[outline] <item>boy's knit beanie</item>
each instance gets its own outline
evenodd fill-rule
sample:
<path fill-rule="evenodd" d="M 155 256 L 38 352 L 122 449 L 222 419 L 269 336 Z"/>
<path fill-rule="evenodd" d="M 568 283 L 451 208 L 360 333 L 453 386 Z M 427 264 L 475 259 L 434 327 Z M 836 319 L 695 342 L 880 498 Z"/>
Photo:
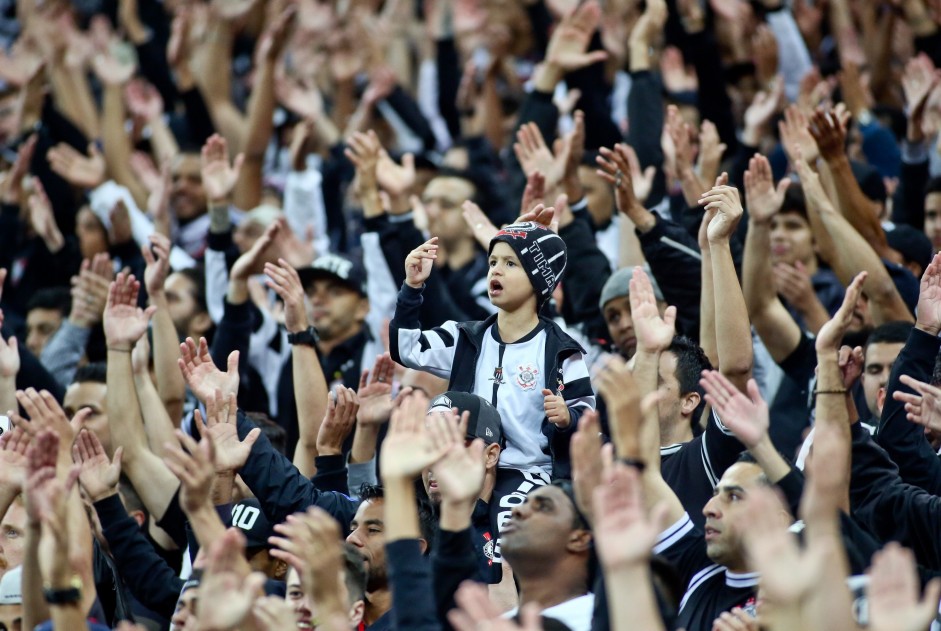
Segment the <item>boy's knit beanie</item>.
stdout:
<path fill-rule="evenodd" d="M 505 242 L 513 249 L 527 273 L 537 298 L 537 312 L 549 300 L 565 269 L 567 260 L 567 251 L 563 239 L 543 225 L 533 222 L 523 222 L 505 226 L 491 239 L 488 254 L 492 251 L 497 242 Z"/>

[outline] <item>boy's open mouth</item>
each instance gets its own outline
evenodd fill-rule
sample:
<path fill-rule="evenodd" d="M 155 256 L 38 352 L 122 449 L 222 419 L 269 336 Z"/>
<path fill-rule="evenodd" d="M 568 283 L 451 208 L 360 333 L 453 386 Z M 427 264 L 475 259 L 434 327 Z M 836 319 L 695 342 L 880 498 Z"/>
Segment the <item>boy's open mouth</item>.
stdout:
<path fill-rule="evenodd" d="M 489 294 L 494 295 L 500 293 L 503 289 L 502 284 L 497 280 L 491 280 L 489 286 Z"/>

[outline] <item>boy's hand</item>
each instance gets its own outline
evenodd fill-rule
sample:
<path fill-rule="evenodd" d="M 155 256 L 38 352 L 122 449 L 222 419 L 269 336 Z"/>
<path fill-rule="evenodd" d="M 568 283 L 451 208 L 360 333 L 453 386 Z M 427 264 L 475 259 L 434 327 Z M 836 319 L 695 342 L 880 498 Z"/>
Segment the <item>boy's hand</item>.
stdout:
<path fill-rule="evenodd" d="M 433 237 L 411 252 L 406 259 L 405 263 L 406 275 L 406 284 L 417 289 L 421 288 L 430 275 L 434 259 L 437 259 L 437 237 Z"/>
<path fill-rule="evenodd" d="M 563 397 L 555 394 L 547 389 L 543 389 L 542 393 L 544 397 L 544 409 L 549 422 L 561 429 L 567 428 L 571 423 L 571 418 L 570 411 Z"/>

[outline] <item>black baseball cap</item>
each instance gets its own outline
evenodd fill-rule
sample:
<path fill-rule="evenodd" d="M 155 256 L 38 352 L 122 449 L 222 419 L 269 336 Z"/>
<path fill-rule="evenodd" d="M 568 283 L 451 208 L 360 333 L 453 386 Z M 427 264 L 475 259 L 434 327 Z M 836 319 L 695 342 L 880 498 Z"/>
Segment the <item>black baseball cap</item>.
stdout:
<path fill-rule="evenodd" d="M 248 498 L 234 504 L 232 510 L 231 526 L 239 529 L 245 537 L 246 541 L 245 546 L 247 550 L 271 547 L 268 541 L 269 537 L 274 535 L 273 527 L 264 514 L 259 501 L 254 498 Z"/>
<path fill-rule="evenodd" d="M 469 411 L 469 418 L 467 430 L 467 437 L 471 439 L 480 438 L 487 444 L 498 444 L 503 446 L 502 424 L 500 414 L 494 406 L 484 399 L 471 393 L 456 391 L 448 391 L 432 399 L 427 412 L 441 412 L 457 408 L 461 413 Z"/>
<path fill-rule="evenodd" d="M 363 296 L 367 296 L 367 278 L 365 269 L 361 262 L 353 258 L 336 254 L 329 254 L 318 257 L 309 267 L 299 268 L 297 272 L 303 285 L 307 289 L 316 279 L 334 279 L 356 291 Z"/>

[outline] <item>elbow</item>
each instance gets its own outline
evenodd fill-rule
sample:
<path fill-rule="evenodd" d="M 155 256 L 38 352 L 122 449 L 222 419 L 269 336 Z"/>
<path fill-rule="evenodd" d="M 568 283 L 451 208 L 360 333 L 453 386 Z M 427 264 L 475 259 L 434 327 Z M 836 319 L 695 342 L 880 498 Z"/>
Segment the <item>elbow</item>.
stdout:
<path fill-rule="evenodd" d="M 753 369 L 753 360 L 751 356 L 747 358 L 743 358 L 733 361 L 720 362 L 719 371 L 722 375 L 729 379 L 734 381 L 739 379 L 746 380 L 751 377 Z"/>

